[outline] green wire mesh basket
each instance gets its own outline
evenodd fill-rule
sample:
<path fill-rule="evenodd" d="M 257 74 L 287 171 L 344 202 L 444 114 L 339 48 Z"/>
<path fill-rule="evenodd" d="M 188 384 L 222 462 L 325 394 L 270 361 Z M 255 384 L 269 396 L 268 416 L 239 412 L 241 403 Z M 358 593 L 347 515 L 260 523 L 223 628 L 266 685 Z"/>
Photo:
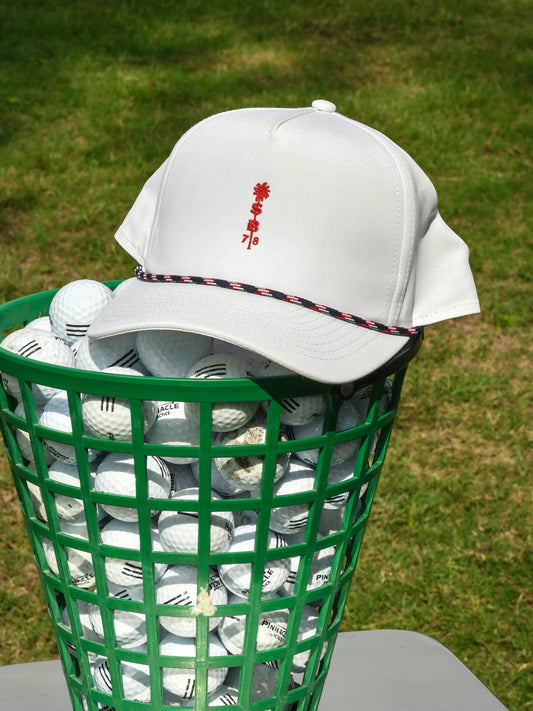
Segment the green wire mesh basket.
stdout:
<path fill-rule="evenodd" d="M 18 381 L 20 399 L 0 388 L 1 428 L 21 507 L 54 630 L 74 711 L 159 711 L 185 705 L 200 709 L 233 704 L 237 710 L 317 709 L 397 409 L 407 364 L 421 346 L 419 336 L 392 361 L 366 380 L 340 387 L 315 382 L 294 375 L 265 378 L 201 380 L 127 376 L 66 368 L 25 358 L 0 348 L 1 377 Z M 163 444 L 147 441 L 143 416 L 146 402 L 193 403 L 199 416 L 198 444 Z M 217 437 L 211 424 L 214 403 L 260 403 L 263 436 L 252 442 Z M 121 440 L 94 436 L 85 426 L 81 403 L 90 395 L 109 403 L 127 401 L 130 414 L 130 436 Z M 54 290 L 18 299 L 0 306 L 0 337 L 47 312 Z M 302 437 L 281 422 L 284 410 L 300 397 L 321 397 L 326 406 L 319 430 Z M 98 463 L 113 455 L 130 460 L 134 475 L 134 492 L 99 491 L 94 484 Z M 34 384 L 65 391 L 71 431 L 41 424 Z M 256 486 L 231 492 L 217 490 L 216 464 L 223 461 L 259 472 Z M 278 482 L 280 462 L 302 462 L 306 474 L 297 488 L 284 493 Z M 150 489 L 153 462 L 162 462 L 169 485 L 158 497 Z M 359 423 L 346 430 L 337 425 L 346 402 L 358 407 Z M 54 475 L 63 462 L 76 471 L 77 480 Z M 192 468 L 175 462 L 194 461 L 195 488 L 190 486 Z M 109 514 L 127 511 L 126 522 Z"/>

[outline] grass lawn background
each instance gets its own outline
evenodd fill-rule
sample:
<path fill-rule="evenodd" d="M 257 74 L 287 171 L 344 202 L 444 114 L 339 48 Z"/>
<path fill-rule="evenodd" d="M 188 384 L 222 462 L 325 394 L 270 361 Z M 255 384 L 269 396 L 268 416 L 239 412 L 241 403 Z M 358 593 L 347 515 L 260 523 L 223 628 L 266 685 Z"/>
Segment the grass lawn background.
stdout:
<path fill-rule="evenodd" d="M 132 277 L 133 261 L 113 240 L 114 233 L 149 175 L 160 165 L 184 130 L 211 113 L 243 106 L 306 106 L 316 97 L 332 100 L 341 112 L 381 130 L 413 155 L 437 186 L 443 218 L 468 242 L 483 314 L 428 327 L 423 349 L 409 369 L 398 419 L 350 595 L 343 629 L 398 627 L 432 634 L 451 648 L 512 711 L 533 708 L 531 467 L 532 273 L 531 95 L 533 68 L 531 4 L 523 0 L 324 2 L 99 2 L 31 2 L 9 4 L 0 0 L 0 298 L 2 302 L 84 277 L 103 280 Z M 57 654 L 4 452 L 0 455 L 0 614 L 0 664 L 48 658 Z"/>

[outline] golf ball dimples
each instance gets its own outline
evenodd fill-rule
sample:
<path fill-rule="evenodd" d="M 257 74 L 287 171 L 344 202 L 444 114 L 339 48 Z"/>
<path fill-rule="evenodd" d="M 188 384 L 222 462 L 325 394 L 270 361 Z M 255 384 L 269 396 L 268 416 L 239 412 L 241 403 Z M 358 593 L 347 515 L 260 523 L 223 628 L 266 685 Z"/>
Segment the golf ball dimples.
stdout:
<path fill-rule="evenodd" d="M 131 440 L 132 430 L 130 403 L 128 399 L 109 396 L 87 394 L 82 397 L 82 415 L 87 428 L 97 437 L 125 441 Z M 146 400 L 142 402 L 143 424 L 143 432 L 146 433 L 154 423 L 157 411 L 155 402 Z M 116 366 L 103 369 L 103 373 L 123 375 L 143 376 L 135 369 Z"/>
<path fill-rule="evenodd" d="M 117 608 L 111 611 L 117 646 L 124 648 L 138 647 L 147 640 L 145 615 L 141 613 Z M 109 596 L 119 599 L 143 602 L 143 591 L 139 588 L 129 589 L 109 583 Z M 99 605 L 89 603 L 88 607 L 90 623 L 94 632 L 101 641 L 105 636 L 105 630 Z"/>
<path fill-rule="evenodd" d="M 88 279 L 79 279 L 71 282 L 60 288 L 51 301 L 49 311 L 49 316 L 53 332 L 61 338 L 71 344 L 83 337 L 96 317 L 112 298 L 112 291 L 103 283 Z"/>
<path fill-rule="evenodd" d="M 310 395 L 285 398 L 281 400 L 281 406 L 280 423 L 290 425 L 301 425 L 310 423 L 324 413 L 326 404 L 324 397 L 321 395 Z M 263 362 L 258 373 L 259 377 L 296 374 L 294 372 L 270 360 Z M 267 405 L 265 401 L 262 405 Z"/>
<path fill-rule="evenodd" d="M 213 616 L 217 605 L 226 604 L 227 600 L 227 592 L 215 568 L 210 568 L 208 590 L 198 598 L 197 593 L 197 567 L 192 565 L 175 565 L 168 568 L 155 586 L 156 603 L 169 606 L 187 606 L 192 607 L 192 617 L 161 615 L 158 620 L 164 629 L 176 635 L 184 637 L 196 637 L 196 614 L 201 612 L 209 616 L 209 630 L 213 631 L 220 622 L 221 618 Z"/>
<path fill-rule="evenodd" d="M 168 511 L 162 511 L 158 521 L 158 526 L 161 542 L 166 550 L 181 553 L 198 553 L 199 521 L 199 512 L 193 511 Z M 234 531 L 234 519 L 231 511 L 213 511 L 210 515 L 210 553 L 225 551 L 231 542 Z M 190 500 L 197 501 L 199 497 L 199 490 L 196 486 L 174 493 L 171 499 Z M 211 494 L 211 500 L 222 500 L 213 490 Z"/>
<path fill-rule="evenodd" d="M 212 354 L 197 362 L 187 374 L 187 378 L 206 379 L 233 378 L 246 378 L 253 377 L 246 362 L 239 357 L 229 354 Z M 212 403 L 212 430 L 218 432 L 225 432 L 234 430 L 246 424 L 255 414 L 259 406 L 258 402 L 232 402 Z M 186 406 L 186 413 L 193 419 L 199 423 L 200 417 L 200 403 L 188 402 Z"/>
<path fill-rule="evenodd" d="M 252 563 L 242 562 L 244 563 L 226 563 L 218 565 L 218 572 L 225 586 L 232 592 L 242 597 L 247 597 L 250 591 L 252 572 Z M 266 561 L 262 578 L 262 593 L 266 595 L 274 593 L 283 585 L 290 572 L 290 558 L 280 558 Z M 236 528 L 233 539 L 227 550 L 228 553 L 247 551 L 254 551 L 256 546 L 255 542 L 256 528 L 255 524 L 246 524 Z M 267 542 L 267 549 L 284 548 L 287 544 L 285 538 L 278 533 L 269 530 Z"/>
<path fill-rule="evenodd" d="M 184 402 L 158 401 L 156 405 L 156 416 L 155 421 L 146 436 L 146 443 L 176 446 L 199 446 L 200 432 L 198 423 L 187 416 Z M 197 460 L 197 456 L 187 456 L 187 453 L 180 455 L 161 453 L 160 456 L 167 461 L 176 464 L 189 464 Z"/>
<path fill-rule="evenodd" d="M 93 339 L 86 335 L 78 343 L 75 361 L 76 368 L 94 371 L 101 371 L 110 367 L 117 366 L 137 369 L 141 362 L 135 347 L 136 333 L 126 333 L 100 339 Z"/>
<path fill-rule="evenodd" d="M 184 378 L 197 361 L 212 352 L 212 338 L 203 335 L 175 330 L 146 330 L 137 332 L 136 343 L 136 348 L 141 361 L 151 374 L 158 377 Z"/>
<path fill-rule="evenodd" d="M 123 554 L 125 558 L 106 557 L 105 565 L 108 581 L 120 586 L 131 588 L 143 586 L 142 565 L 141 560 L 128 560 L 128 550 L 140 551 L 140 534 L 137 522 L 126 522 L 116 519 L 112 519 L 101 529 L 101 539 L 103 544 L 125 549 Z M 164 550 L 161 544 L 157 530 L 152 528 L 152 549 L 155 553 Z M 168 566 L 162 563 L 154 563 L 154 576 L 156 580 L 160 578 Z"/>
<path fill-rule="evenodd" d="M 192 699 L 195 695 L 195 668 L 164 667 L 164 659 L 162 659 L 163 673 L 163 688 L 183 699 Z M 196 644 L 194 638 L 182 637 L 169 633 L 161 639 L 159 650 L 161 656 L 180 657 L 194 657 L 196 653 Z M 212 693 L 223 684 L 228 671 L 227 667 L 210 667 L 207 672 L 207 692 Z M 216 657 L 224 657 L 228 655 L 228 651 L 216 634 L 210 631 L 208 638 L 208 652 L 209 658 Z"/>
<path fill-rule="evenodd" d="M 150 684 L 149 667 L 145 664 L 134 662 L 119 662 L 121 672 L 123 692 L 123 698 L 148 703 L 150 700 Z M 108 660 L 104 659 L 91 666 L 91 671 L 95 687 L 99 690 L 110 694 L 113 690 L 113 683 Z M 146 647 L 142 645 L 135 649 L 146 653 Z M 115 689 L 117 693 L 120 693 L 119 689 Z"/>
<path fill-rule="evenodd" d="M 28 327 L 18 330 L 10 339 L 4 339 L 0 345 L 11 352 L 28 359 L 51 364 L 73 368 L 75 364 L 74 356 L 67 343 L 49 332 Z M 33 383 L 32 388 L 35 404 L 43 404 L 60 390 L 57 388 Z M 4 386 L 8 392 L 19 400 L 21 396 L 20 389 L 17 379 L 4 373 L 3 378 Z"/>
<path fill-rule="evenodd" d="M 286 635 L 289 613 L 287 609 L 267 611 L 259 613 L 256 641 L 256 650 L 261 651 L 273 649 L 282 646 Z M 219 637 L 230 653 L 235 654 L 240 654 L 244 651 L 247 615 L 243 614 L 238 614 L 223 617 L 218 629 Z M 243 602 L 239 595 L 231 595 L 227 604 L 234 604 Z M 271 599 L 279 596 L 269 595 L 266 599 Z"/>
<path fill-rule="evenodd" d="M 315 471 L 313 467 L 294 458 L 290 462 L 287 470 L 282 478 L 274 484 L 273 490 L 274 496 L 273 505 L 276 501 L 275 497 L 308 491 L 312 491 L 315 483 Z M 271 511 L 270 521 L 269 525 L 271 529 L 280 533 L 290 534 L 305 527 L 307 523 L 310 503 L 302 503 L 285 506 L 274 506 Z"/>
<path fill-rule="evenodd" d="M 235 487 L 251 490 L 260 486 L 263 475 L 263 469 L 264 457 L 255 455 L 218 457 L 214 460 L 222 478 Z M 234 431 L 226 433 L 218 433 L 213 440 L 216 445 L 230 446 L 237 445 L 264 444 L 266 440 L 266 423 L 263 418 L 257 417 L 250 423 Z M 288 466 L 290 457 L 290 453 L 282 453 L 277 456 L 275 465 L 274 482 L 278 481 L 284 474 Z M 285 436 L 281 434 L 279 439 L 284 440 Z"/>
<path fill-rule="evenodd" d="M 337 420 L 336 431 L 339 432 L 356 427 L 361 424 L 361 419 L 355 408 L 349 401 L 345 401 L 340 407 Z M 324 426 L 324 418 L 323 416 L 306 425 L 294 426 L 288 427 L 288 432 L 290 439 L 298 440 L 322 435 Z M 358 446 L 358 439 L 349 440 L 350 441 L 335 444 L 332 451 L 331 464 L 337 464 L 343 462 L 355 451 Z M 313 465 L 317 464 L 319 453 L 319 449 L 295 451 L 294 455 L 309 464 Z"/>
<path fill-rule="evenodd" d="M 39 425 L 62 432 L 72 434 L 72 425 L 70 414 L 69 405 L 66 392 L 60 391 L 49 400 L 46 404 L 39 419 Z M 67 462 L 72 464 L 76 463 L 76 454 L 74 445 L 57 441 L 50 438 L 43 438 L 43 445 L 56 459 Z M 99 451 L 90 449 L 88 451 L 89 462 L 99 457 Z"/>
<path fill-rule="evenodd" d="M 32 320 L 26 324 L 26 328 L 35 328 L 40 330 L 44 330 L 52 333 L 52 328 L 50 320 L 48 315 L 44 316 L 38 317 Z"/>
<path fill-rule="evenodd" d="M 133 456 L 123 453 L 108 453 L 100 463 L 97 469 L 93 485 L 95 491 L 131 497 L 136 497 L 137 476 L 135 470 L 135 464 Z M 170 473 L 167 465 L 161 458 L 148 455 L 145 459 L 148 498 L 152 499 L 163 498 L 169 498 L 171 483 Z M 137 508 L 105 503 L 101 503 L 102 508 L 110 515 L 117 519 L 125 521 L 138 521 L 138 516 Z M 159 511 L 152 511 L 152 515 L 156 515 Z"/>

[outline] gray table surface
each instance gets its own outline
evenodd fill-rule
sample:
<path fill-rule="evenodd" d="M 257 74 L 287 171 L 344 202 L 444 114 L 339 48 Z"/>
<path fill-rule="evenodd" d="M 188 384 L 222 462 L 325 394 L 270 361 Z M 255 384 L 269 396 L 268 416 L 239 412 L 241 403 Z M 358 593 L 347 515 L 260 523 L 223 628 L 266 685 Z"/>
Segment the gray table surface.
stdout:
<path fill-rule="evenodd" d="M 459 660 L 451 651 L 434 639 L 416 632 L 399 630 L 370 630 L 339 634 L 320 705 L 320 711 L 346 709 L 365 711 L 509 711 Z M 72 711 L 59 660 L 0 666 L 0 683 L 2 707 L 13 711 Z"/>

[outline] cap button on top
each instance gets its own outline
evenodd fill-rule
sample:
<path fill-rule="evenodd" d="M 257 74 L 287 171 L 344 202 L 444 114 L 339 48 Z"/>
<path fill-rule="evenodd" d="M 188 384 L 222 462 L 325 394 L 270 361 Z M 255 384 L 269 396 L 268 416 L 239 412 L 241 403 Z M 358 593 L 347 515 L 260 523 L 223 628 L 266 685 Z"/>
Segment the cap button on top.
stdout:
<path fill-rule="evenodd" d="M 336 111 L 336 105 L 329 101 L 321 99 L 317 99 L 312 102 L 312 108 L 316 109 L 316 110 L 325 112 L 332 113 Z"/>

